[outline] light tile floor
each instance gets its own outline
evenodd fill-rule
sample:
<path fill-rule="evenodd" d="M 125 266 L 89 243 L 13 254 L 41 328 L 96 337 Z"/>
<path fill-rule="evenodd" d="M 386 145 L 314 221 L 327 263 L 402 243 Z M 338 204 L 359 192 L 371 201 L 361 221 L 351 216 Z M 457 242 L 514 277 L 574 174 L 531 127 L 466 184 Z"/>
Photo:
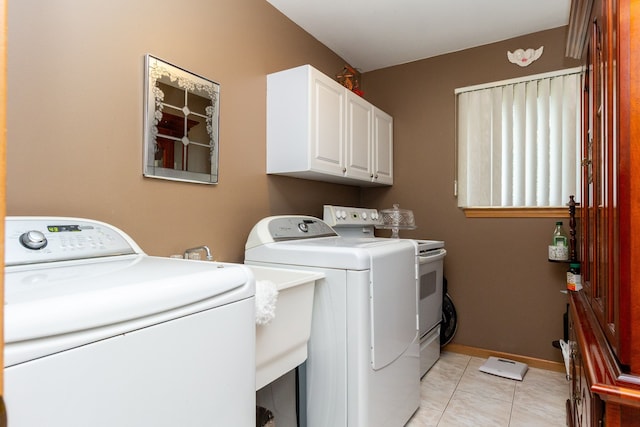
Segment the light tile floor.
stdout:
<path fill-rule="evenodd" d="M 527 427 L 565 427 L 565 402 L 569 395 L 569 386 L 564 373 L 529 367 L 523 381 L 516 381 L 484 373 L 478 370 L 486 359 L 449 352 L 443 352 L 439 360 L 421 380 L 421 405 L 406 427 Z"/>

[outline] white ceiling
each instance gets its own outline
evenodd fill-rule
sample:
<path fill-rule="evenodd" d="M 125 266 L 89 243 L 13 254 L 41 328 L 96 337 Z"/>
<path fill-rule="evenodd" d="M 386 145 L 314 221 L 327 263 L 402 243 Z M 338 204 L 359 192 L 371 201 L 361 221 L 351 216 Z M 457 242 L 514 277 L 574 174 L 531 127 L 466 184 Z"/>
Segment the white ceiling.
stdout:
<path fill-rule="evenodd" d="M 535 32 L 567 25 L 571 0 L 266 0 L 297 24 L 356 68 L 364 72 L 457 51 Z M 525 49 L 538 46 L 520 46 Z"/>

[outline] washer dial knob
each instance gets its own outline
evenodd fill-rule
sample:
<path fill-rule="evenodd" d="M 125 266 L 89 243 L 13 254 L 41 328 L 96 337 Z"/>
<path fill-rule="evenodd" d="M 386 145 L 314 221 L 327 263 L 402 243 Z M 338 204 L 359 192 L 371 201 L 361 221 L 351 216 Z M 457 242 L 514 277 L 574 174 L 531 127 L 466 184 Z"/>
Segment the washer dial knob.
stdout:
<path fill-rule="evenodd" d="M 29 249 L 38 250 L 44 248 L 48 242 L 46 238 L 42 232 L 36 230 L 32 230 L 22 234 L 19 239 L 21 244 L 25 247 Z"/>

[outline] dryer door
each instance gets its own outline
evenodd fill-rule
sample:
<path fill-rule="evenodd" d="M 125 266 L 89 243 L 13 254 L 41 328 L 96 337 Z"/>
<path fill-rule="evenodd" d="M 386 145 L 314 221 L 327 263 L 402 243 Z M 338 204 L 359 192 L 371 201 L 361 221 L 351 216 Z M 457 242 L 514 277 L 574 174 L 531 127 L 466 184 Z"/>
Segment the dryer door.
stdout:
<path fill-rule="evenodd" d="M 417 289 L 415 248 L 411 242 L 399 240 L 397 244 L 387 246 L 384 253 L 372 254 L 371 265 L 370 301 L 371 307 L 371 331 L 372 347 L 371 362 L 374 370 L 381 369 L 391 363 L 404 353 L 418 335 L 417 316 Z"/>

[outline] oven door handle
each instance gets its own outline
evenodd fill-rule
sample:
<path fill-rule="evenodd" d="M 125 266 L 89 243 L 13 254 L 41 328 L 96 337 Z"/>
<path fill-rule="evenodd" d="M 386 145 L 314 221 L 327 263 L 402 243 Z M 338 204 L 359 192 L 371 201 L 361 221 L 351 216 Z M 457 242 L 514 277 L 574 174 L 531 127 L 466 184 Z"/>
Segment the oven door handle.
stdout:
<path fill-rule="evenodd" d="M 420 264 L 428 263 L 430 262 L 434 262 L 442 259 L 446 256 L 447 252 L 446 249 L 442 248 L 437 250 L 431 251 L 426 254 L 422 255 L 421 253 L 419 256 L 419 260 Z"/>

